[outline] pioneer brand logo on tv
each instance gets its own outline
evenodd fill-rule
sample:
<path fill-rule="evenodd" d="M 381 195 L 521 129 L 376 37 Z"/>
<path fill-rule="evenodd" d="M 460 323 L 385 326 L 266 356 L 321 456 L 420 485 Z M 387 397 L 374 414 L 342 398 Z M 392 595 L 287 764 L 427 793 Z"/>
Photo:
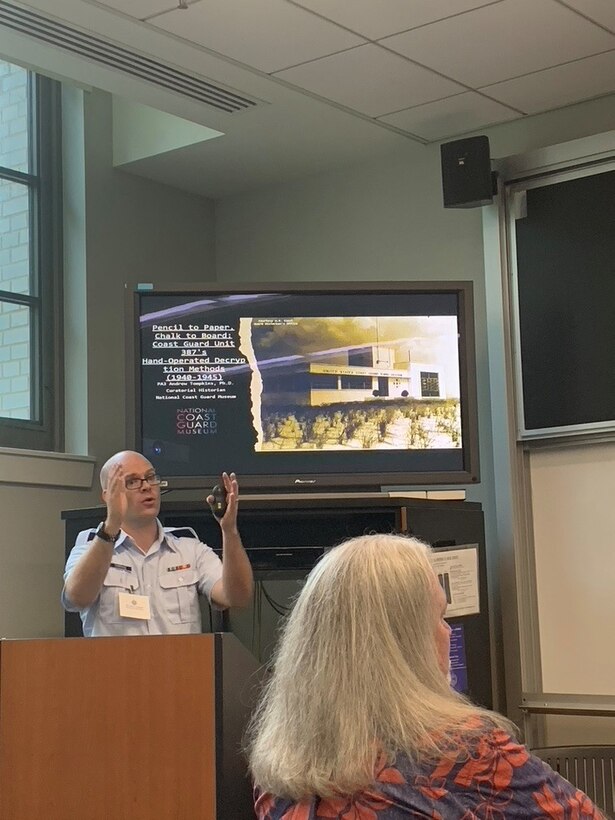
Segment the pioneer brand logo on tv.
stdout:
<path fill-rule="evenodd" d="M 217 431 L 216 411 L 212 408 L 181 408 L 176 411 L 176 431 L 178 435 L 215 435 Z"/>

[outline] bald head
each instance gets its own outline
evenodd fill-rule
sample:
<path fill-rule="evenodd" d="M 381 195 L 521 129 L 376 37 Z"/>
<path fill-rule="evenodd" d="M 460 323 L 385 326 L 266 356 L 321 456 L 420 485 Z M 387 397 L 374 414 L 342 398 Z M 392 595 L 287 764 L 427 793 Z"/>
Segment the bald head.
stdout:
<path fill-rule="evenodd" d="M 142 455 L 136 451 L 126 450 L 117 453 L 110 457 L 103 465 L 100 472 L 100 481 L 103 492 L 107 487 L 109 474 L 113 467 L 120 463 L 123 466 L 129 463 L 133 465 L 141 463 L 144 471 L 154 468 L 150 462 Z"/>

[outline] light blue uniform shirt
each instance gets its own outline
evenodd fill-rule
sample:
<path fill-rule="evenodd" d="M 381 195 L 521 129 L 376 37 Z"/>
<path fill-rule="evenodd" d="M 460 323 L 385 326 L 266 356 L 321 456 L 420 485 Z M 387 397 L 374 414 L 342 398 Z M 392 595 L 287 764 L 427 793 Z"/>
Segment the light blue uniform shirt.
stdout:
<path fill-rule="evenodd" d="M 192 528 L 164 528 L 158 521 L 158 537 L 145 556 L 123 530 L 115 544 L 111 563 L 98 598 L 86 609 L 80 610 L 67 598 L 65 586 L 62 592 L 62 604 L 67 611 L 79 612 L 85 637 L 200 633 L 202 629 L 198 595 L 206 595 L 210 600 L 212 587 L 222 576 L 222 563 L 212 549 L 200 541 Z M 131 592 L 149 597 L 151 618 L 147 620 L 119 616 L 119 592 Z M 80 557 L 90 548 L 94 529 L 80 532 L 67 561 L 64 576 L 65 581 Z"/>

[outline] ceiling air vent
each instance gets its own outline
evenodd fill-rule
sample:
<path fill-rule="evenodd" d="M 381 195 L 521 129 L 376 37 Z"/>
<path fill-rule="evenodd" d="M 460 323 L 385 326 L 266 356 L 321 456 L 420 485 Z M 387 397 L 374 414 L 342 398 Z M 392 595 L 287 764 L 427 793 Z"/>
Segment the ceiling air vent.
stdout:
<path fill-rule="evenodd" d="M 255 101 L 146 56 L 137 54 L 123 47 L 104 40 L 92 34 L 75 29 L 56 20 L 50 19 L 31 10 L 22 8 L 0 0 L 0 24 L 25 35 L 96 62 L 155 84 L 228 113 L 234 113 L 256 106 Z"/>

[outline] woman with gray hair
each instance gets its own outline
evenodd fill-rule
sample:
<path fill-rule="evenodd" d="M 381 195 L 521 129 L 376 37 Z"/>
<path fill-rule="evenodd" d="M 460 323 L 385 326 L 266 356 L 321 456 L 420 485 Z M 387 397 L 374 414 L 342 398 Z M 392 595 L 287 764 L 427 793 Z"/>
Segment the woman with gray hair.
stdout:
<path fill-rule="evenodd" d="M 431 564 L 431 548 L 416 539 L 393 535 L 368 535 L 352 539 L 328 552 L 311 572 L 283 628 L 271 676 L 252 721 L 248 736 L 249 759 L 256 790 L 256 814 L 260 820 L 401 820 L 410 816 L 444 820 L 451 818 L 603 818 L 590 799 L 533 756 L 514 739 L 515 727 L 503 716 L 475 706 L 452 689 L 449 682 L 450 628 L 444 619 L 447 601 Z"/>

